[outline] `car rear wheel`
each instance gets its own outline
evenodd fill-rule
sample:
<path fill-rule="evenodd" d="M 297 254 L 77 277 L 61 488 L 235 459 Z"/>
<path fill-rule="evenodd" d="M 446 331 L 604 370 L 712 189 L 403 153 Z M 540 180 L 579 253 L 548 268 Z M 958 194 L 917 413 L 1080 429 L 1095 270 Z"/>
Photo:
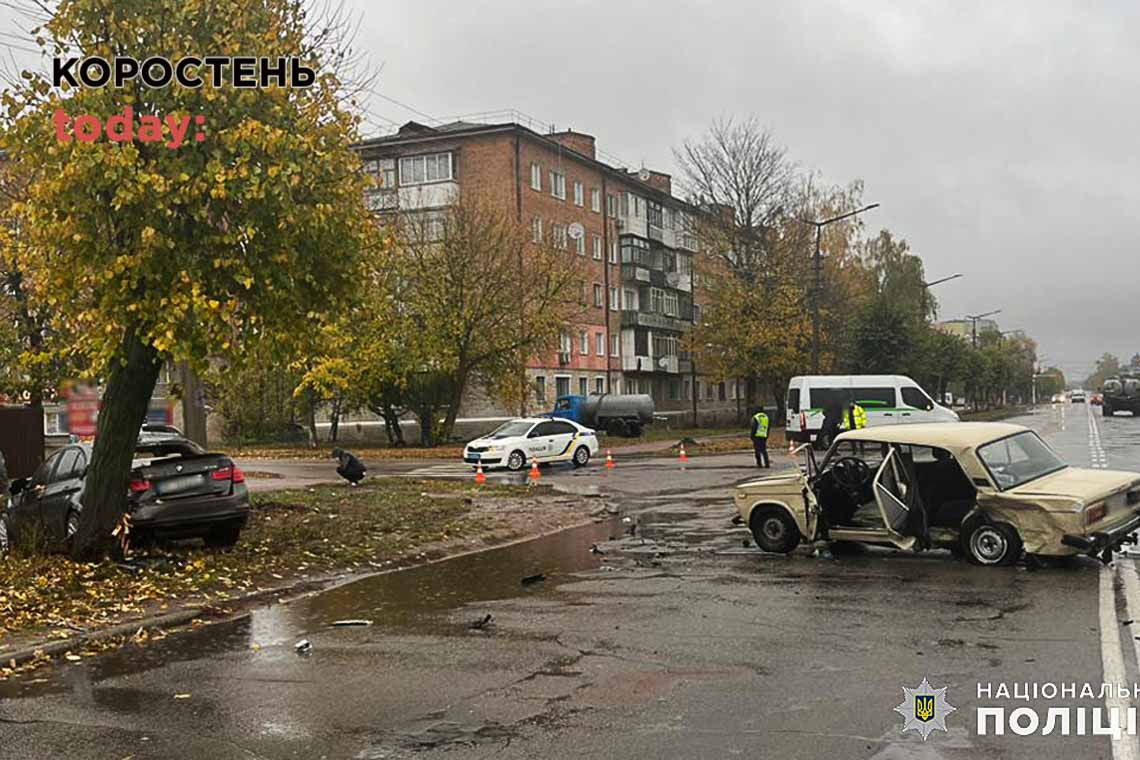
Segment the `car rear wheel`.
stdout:
<path fill-rule="evenodd" d="M 525 457 L 522 452 L 515 450 L 508 456 L 506 464 L 507 468 L 512 471 L 519 471 L 525 466 Z"/>
<path fill-rule="evenodd" d="M 626 427 L 624 422 L 620 419 L 610 419 L 606 424 L 606 431 L 608 435 L 616 437 L 626 435 Z"/>
<path fill-rule="evenodd" d="M 754 509 L 750 517 L 750 529 L 757 544 L 763 551 L 774 553 L 789 553 L 797 547 L 801 538 L 798 527 L 786 511 L 778 507 L 759 507 Z"/>
<path fill-rule="evenodd" d="M 963 549 L 973 563 L 985 566 L 996 566 L 1013 564 L 1021 555 L 1022 542 L 1016 530 L 1011 526 L 1003 523 L 975 522 L 963 537 Z"/>
<path fill-rule="evenodd" d="M 204 539 L 207 547 L 219 549 L 231 548 L 236 544 L 239 539 L 241 530 L 241 525 L 236 523 L 217 526 L 211 529 Z"/>
<path fill-rule="evenodd" d="M 590 452 L 588 447 L 584 446 L 579 446 L 574 453 L 572 461 L 574 467 L 578 468 L 586 466 L 589 462 L 590 458 Z"/>

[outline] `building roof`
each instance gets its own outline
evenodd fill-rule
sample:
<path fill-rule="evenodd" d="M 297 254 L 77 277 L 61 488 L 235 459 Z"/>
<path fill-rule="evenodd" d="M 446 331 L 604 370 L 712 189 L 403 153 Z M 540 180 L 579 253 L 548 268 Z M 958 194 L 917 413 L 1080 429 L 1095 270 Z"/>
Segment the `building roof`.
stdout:
<path fill-rule="evenodd" d="M 1030 430 L 1022 425 L 996 422 L 960 422 L 956 423 L 922 423 L 872 427 L 841 433 L 836 440 L 847 440 L 894 443 L 906 445 L 929 446 L 960 452 L 1006 437 Z"/>
<path fill-rule="evenodd" d="M 412 144 L 443 139 L 451 139 L 500 132 L 516 132 L 532 140 L 545 144 L 549 147 L 636 187 L 646 195 L 659 199 L 667 199 L 671 204 L 683 206 L 693 212 L 700 213 L 700 208 L 639 178 L 636 172 L 609 164 L 575 150 L 571 146 L 553 139 L 518 122 L 477 123 L 458 120 L 446 124 L 430 126 L 414 121 L 407 122 L 395 133 L 362 140 L 352 147 L 364 152 L 371 148 L 380 148 Z M 670 176 L 660 172 L 654 172 L 661 176 Z"/>

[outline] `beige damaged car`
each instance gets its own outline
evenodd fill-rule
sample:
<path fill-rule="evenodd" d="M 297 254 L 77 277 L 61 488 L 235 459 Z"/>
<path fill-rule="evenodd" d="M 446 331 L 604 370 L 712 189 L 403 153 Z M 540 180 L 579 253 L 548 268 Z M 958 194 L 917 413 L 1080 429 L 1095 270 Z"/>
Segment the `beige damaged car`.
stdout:
<path fill-rule="evenodd" d="M 743 484 L 736 489 L 734 504 L 762 550 L 788 554 L 803 541 L 821 540 L 889 545 L 908 550 L 946 547 L 984 566 L 1015 563 L 1022 553 L 1041 556 L 1098 555 L 1107 560 L 1121 543 L 1135 543 L 1134 532 L 1140 529 L 1140 473 L 1071 468 L 1032 430 L 1013 424 L 979 422 L 923 424 L 874 427 L 840 434 L 818 465 L 809 446 L 799 448 L 808 461 L 802 471 L 778 474 Z"/>

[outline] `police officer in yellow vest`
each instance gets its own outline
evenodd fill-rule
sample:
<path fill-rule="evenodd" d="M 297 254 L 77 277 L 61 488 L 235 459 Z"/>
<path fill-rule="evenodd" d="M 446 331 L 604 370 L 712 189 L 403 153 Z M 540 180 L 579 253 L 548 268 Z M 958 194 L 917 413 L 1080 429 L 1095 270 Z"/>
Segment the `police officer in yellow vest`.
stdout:
<path fill-rule="evenodd" d="M 862 429 L 867 427 L 868 418 L 865 409 L 857 403 L 853 402 L 849 405 L 848 412 L 844 416 L 843 422 L 842 426 L 843 430 Z"/>
<path fill-rule="evenodd" d="M 769 419 L 762 408 L 758 408 L 752 418 L 750 435 L 753 443 L 756 462 L 757 467 L 769 468 L 770 464 L 767 449 L 767 442 L 769 430 Z"/>

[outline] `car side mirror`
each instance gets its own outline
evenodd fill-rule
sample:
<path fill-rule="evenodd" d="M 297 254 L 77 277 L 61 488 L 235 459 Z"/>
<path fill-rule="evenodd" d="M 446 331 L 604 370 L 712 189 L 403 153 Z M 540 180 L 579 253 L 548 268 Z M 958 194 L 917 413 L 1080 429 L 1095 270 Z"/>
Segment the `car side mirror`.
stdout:
<path fill-rule="evenodd" d="M 16 480 L 15 480 L 10 484 L 9 491 L 12 496 L 16 495 L 25 490 L 29 482 L 28 478 L 21 478 Z"/>

